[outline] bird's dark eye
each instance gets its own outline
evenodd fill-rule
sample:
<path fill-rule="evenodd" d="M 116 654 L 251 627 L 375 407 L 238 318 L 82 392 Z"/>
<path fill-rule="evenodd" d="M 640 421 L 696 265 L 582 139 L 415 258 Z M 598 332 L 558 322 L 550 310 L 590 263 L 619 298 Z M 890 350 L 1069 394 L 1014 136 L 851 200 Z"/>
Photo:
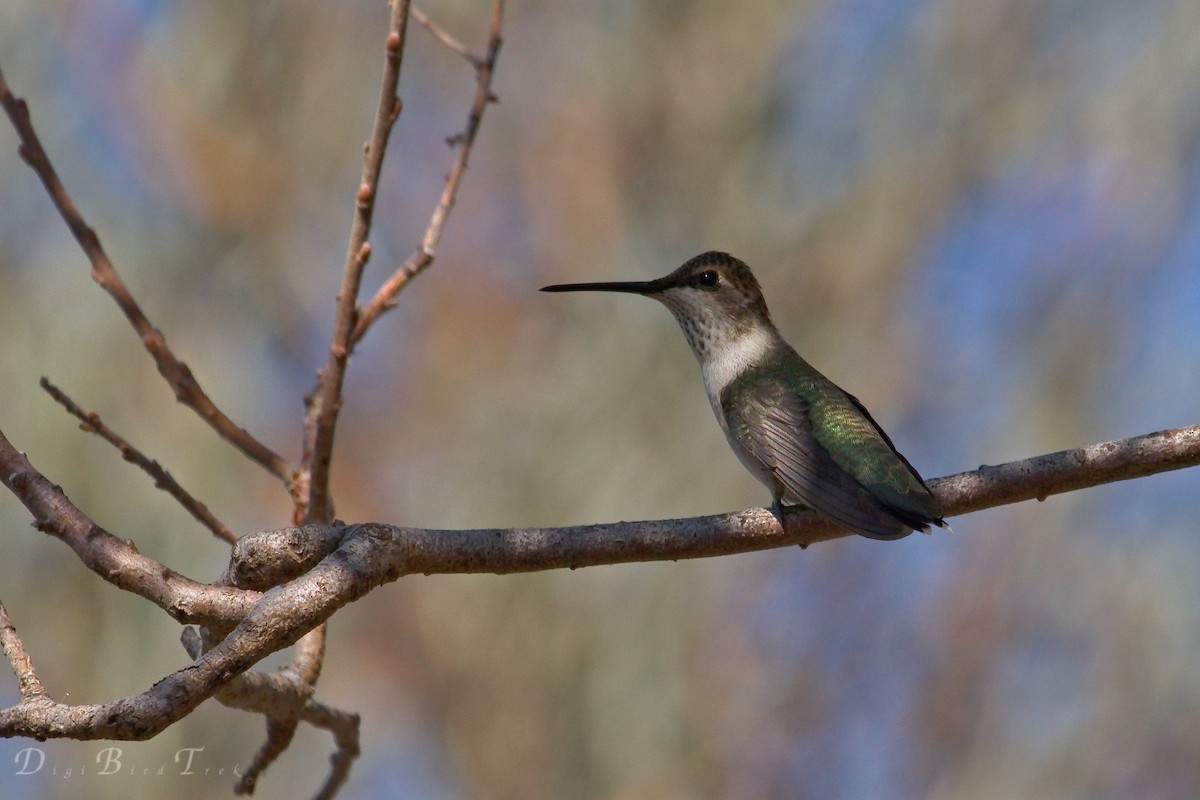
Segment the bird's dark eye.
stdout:
<path fill-rule="evenodd" d="M 713 270 L 706 270 L 700 274 L 699 279 L 700 285 L 707 288 L 712 288 L 716 287 L 719 281 L 719 275 L 717 271 Z"/>

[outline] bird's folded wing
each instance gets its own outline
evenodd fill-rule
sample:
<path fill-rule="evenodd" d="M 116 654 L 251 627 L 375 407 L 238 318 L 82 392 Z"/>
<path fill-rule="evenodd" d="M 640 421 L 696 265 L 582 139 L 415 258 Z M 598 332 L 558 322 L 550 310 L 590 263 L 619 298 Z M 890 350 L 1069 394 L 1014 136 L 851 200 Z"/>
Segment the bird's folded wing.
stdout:
<path fill-rule="evenodd" d="M 800 395 L 783 388 L 764 385 L 740 395 L 739 402 L 725 404 L 725 417 L 730 430 L 757 461 L 769 468 L 791 498 L 798 500 L 833 520 L 860 533 L 877 538 L 895 538 L 908 532 L 900 521 L 890 514 L 860 481 L 838 461 L 822 442 L 814 429 L 810 404 Z"/>

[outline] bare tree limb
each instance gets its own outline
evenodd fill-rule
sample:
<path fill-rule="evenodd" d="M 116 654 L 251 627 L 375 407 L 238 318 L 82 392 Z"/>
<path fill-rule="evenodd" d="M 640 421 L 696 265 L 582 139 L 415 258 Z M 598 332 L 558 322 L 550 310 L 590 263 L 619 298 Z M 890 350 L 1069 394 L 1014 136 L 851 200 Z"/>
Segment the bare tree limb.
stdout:
<path fill-rule="evenodd" d="M 332 518 L 333 506 L 330 491 L 330 471 L 336 426 L 343 401 L 342 393 L 347 363 L 353 347 L 351 337 L 357 318 L 361 279 L 372 250 L 368 241 L 385 153 L 392 129 L 403 108 L 397 91 L 403 58 L 409 12 L 409 0 L 393 0 L 388 32 L 385 41 L 385 61 L 377 109 L 370 138 L 365 147 L 362 174 L 357 192 L 342 282 L 336 302 L 334 328 L 328 357 L 314 388 L 307 397 L 301 469 L 293 517 L 296 522 L 316 521 L 327 522 Z M 299 718 L 294 715 L 268 715 L 268 737 L 236 791 L 250 794 L 260 775 L 291 743 Z M 325 630 L 322 624 L 306 636 L 294 656 L 288 678 L 301 688 L 304 701 L 310 699 L 321 670 L 325 649 Z M 335 755 L 334 768 L 326 783 L 340 787 L 350 766 L 348 761 L 339 774 Z"/>
<path fill-rule="evenodd" d="M 53 484 L 34 468 L 23 454 L 17 451 L 0 431 L 0 481 L 29 509 L 38 530 L 54 536 L 67 544 L 87 567 L 111 584 L 149 600 L 165 610 L 178 622 L 234 626 L 258 600 L 258 592 L 220 585 L 209 586 L 190 579 L 137 551 L 132 542 L 116 538 L 97 525 L 70 501 L 59 487 Z"/>
<path fill-rule="evenodd" d="M 251 794 L 265 769 L 282 754 L 290 743 L 300 722 L 307 722 L 319 728 L 329 729 L 334 734 L 336 750 L 331 758 L 332 768 L 325 786 L 340 786 L 348 774 L 349 766 L 358 753 L 358 715 L 325 706 L 311 699 L 323 663 L 326 625 L 321 623 L 297 642 L 297 654 L 289 664 L 270 673 L 251 670 L 238 676 L 215 693 L 215 700 L 228 707 L 267 716 L 267 739 L 234 789 L 237 794 Z M 186 627 L 181 638 L 185 649 L 192 658 L 198 658 L 215 643 L 211 628 Z"/>
<path fill-rule="evenodd" d="M 22 701 L 27 702 L 39 701 L 46 696 L 46 689 L 36 674 L 31 660 L 2 602 L 0 602 L 0 646 L 9 662 L 17 678 Z"/>
<path fill-rule="evenodd" d="M 99 705 L 68 706 L 50 702 L 25 702 L 0 711 L 0 736 L 141 739 L 155 735 L 270 652 L 292 644 L 339 609 L 378 586 L 412 573 L 500 573 L 720 555 L 819 541 L 851 535 L 803 509 L 788 509 L 785 529 L 768 509 L 750 509 L 728 514 L 690 519 L 546 529 L 435 531 L 376 524 L 318 526 L 261 533 L 242 538 L 235 547 L 229 574 L 242 574 L 237 564 L 286 547 L 292 550 L 292 563 L 304 573 L 261 596 L 230 634 L 192 664 L 139 695 Z M 1069 450 L 930 481 L 948 516 L 1200 464 L 1200 425 Z M 7 484 L 22 486 L 27 480 L 9 480 L 6 458 L 0 458 Z M 0 457 L 7 441 L 0 438 Z"/>
<path fill-rule="evenodd" d="M 291 663 L 268 675 L 251 671 L 238 677 L 246 681 L 238 685 L 241 690 L 248 691 L 255 687 L 258 694 L 265 694 L 269 685 L 273 690 L 274 708 L 261 711 L 267 715 L 267 738 L 235 789 L 238 794 L 251 794 L 260 776 L 289 746 L 303 717 L 303 708 L 311 699 L 322 668 L 325 651 L 327 624 L 321 624 L 300 638 Z M 218 696 L 222 703 L 235 707 L 228 697 Z"/>
<path fill-rule="evenodd" d="M 167 677 L 141 695 L 93 706 L 70 706 L 53 702 L 40 687 L 12 708 L 0 710 L 0 736 L 142 739 L 151 737 L 217 691 L 221 700 L 266 714 L 269 736 L 236 791 L 250 793 L 264 770 L 289 746 L 299 720 L 332 730 L 338 746 L 321 797 L 332 797 L 344 783 L 358 750 L 358 717 L 311 701 L 325 653 L 325 620 L 343 603 L 398 574 L 389 569 L 377 570 L 363 556 L 367 533 L 348 540 L 319 567 L 268 596 L 221 581 L 213 585 L 199 584 L 138 553 L 132 543 L 115 538 L 95 524 L 0 434 L 0 480 L 28 507 L 38 529 L 62 539 L 88 567 L 112 584 L 155 602 L 179 621 L 201 624 L 202 636 L 184 638 L 197 662 Z M 14 97 L 0 72 L 0 98 L 22 142 L 20 153 L 37 174 L 92 265 L 92 276 L 118 303 L 179 400 L 200 414 L 219 434 L 282 480 L 294 499 L 296 520 L 327 520 L 333 515 L 329 492 L 329 467 L 347 360 L 367 326 L 360 327 L 357 303 L 362 275 L 372 250 L 368 238 L 387 140 L 402 107 L 396 92 L 409 13 L 409 0 L 393 0 L 379 110 L 366 150 L 328 360 L 306 402 L 303 460 L 298 470 L 227 418 L 205 394 L 187 366 L 176 357 L 134 299 L 66 191 L 33 128 L 25 102 Z M 440 40 L 462 55 L 476 67 L 479 86 L 465 132 L 449 140 L 460 150 L 420 249 L 425 261 L 411 271 L 414 275 L 432 261 L 487 103 L 495 100 L 489 89 L 498 49 L 502 2 L 495 3 L 487 58 L 480 59 L 421 14 L 420 21 Z M 109 441 L 221 538 L 237 539 L 161 467 L 44 379 L 42 387 L 81 421 L 83 428 Z M 0 636 L 22 683 L 38 680 L 1 605 Z M 263 656 L 299 641 L 291 664 L 270 675 L 245 671 Z M 373 312 L 375 317 L 400 289 L 398 284 Z M 281 608 L 279 590 L 291 598 Z"/>
<path fill-rule="evenodd" d="M 328 481 L 336 425 L 341 406 L 346 365 L 353 346 L 351 335 L 356 323 L 358 297 L 363 271 L 372 251 L 368 241 L 386 148 L 393 127 L 402 110 L 402 103 L 397 93 L 407 29 L 409 1 L 397 0 L 393 3 L 389 31 L 385 40 L 385 62 L 378 105 L 370 138 L 364 148 L 364 164 L 358 188 L 342 282 L 337 299 L 333 334 L 327 361 L 312 392 L 305 398 L 307 407 L 302 465 L 302 492 L 297 496 L 296 522 L 328 521 L 332 515 Z"/>
<path fill-rule="evenodd" d="M 291 488 L 294 470 L 285 460 L 227 417 L 203 391 L 187 364 L 177 358 L 167 344 L 164 335 L 153 326 L 131 294 L 109 259 L 96 233 L 86 222 L 61 181 L 33 126 L 26 101 L 15 97 L 0 70 L 0 103 L 4 108 L 21 141 L 19 153 L 41 180 L 50 198 L 90 261 L 92 278 L 112 297 L 129 321 L 157 366 L 159 372 L 171 387 L 178 401 L 191 408 L 224 439 Z"/>
<path fill-rule="evenodd" d="M 304 458 L 303 496 L 309 499 L 308 505 L 297 509 L 297 522 L 328 520 L 333 512 L 328 506 L 328 476 L 337 416 L 341 405 L 341 389 L 348 357 L 374 321 L 393 304 L 397 295 L 411 279 L 432 264 L 447 220 L 454 205 L 487 104 L 496 101 L 490 86 L 502 39 L 503 0 L 494 2 L 486 57 L 473 59 L 461 44 L 451 47 L 465 54 L 476 67 L 477 87 L 464 130 L 449 140 L 459 150 L 419 248 L 384 283 L 364 308 L 355 309 L 362 273 L 372 248 L 367 241 L 382 162 L 382 152 L 402 104 L 395 94 L 410 8 L 407 0 L 398 0 L 393 9 L 393 27 L 388 39 L 388 59 L 372 136 L 368 143 L 341 291 L 338 297 L 338 310 L 329 358 L 308 401 Z M 428 28 L 440 31 L 422 15 Z"/>
<path fill-rule="evenodd" d="M 786 507 L 786 530 L 768 509 L 755 508 L 706 517 L 551 528 L 460 530 L 427 530 L 370 523 L 321 530 L 320 526 L 255 533 L 242 537 L 234 549 L 229 570 L 253 586 L 265 569 L 272 581 L 283 581 L 312 567 L 368 528 L 379 564 L 401 574 L 506 573 L 648 561 L 720 556 L 793 545 L 799 546 L 854 535 L 802 507 Z M 1200 429 L 1198 425 L 1086 446 L 927 481 L 949 517 L 984 509 L 1183 468 L 1200 465 Z"/>
<path fill-rule="evenodd" d="M 151 738 L 192 711 L 198 705 L 266 655 L 290 645 L 341 607 L 389 579 L 390 570 L 371 566 L 368 551 L 360 538 L 347 541 L 347 545 L 304 576 L 262 596 L 229 636 L 190 665 L 162 679 L 143 693 L 107 703 L 72 706 L 53 702 L 25 702 L 0 711 L 0 737 L 142 740 Z"/>
<path fill-rule="evenodd" d="M 237 536 L 214 515 L 205 504 L 198 500 L 183 488 L 166 469 L 155 460 L 148 457 L 103 423 L 98 413 L 85 411 L 60 389 L 45 377 L 41 377 L 40 386 L 56 401 L 81 422 L 80 428 L 86 432 L 94 433 L 118 449 L 124 459 L 136 465 L 154 479 L 156 488 L 166 491 L 198 521 L 219 538 L 231 544 L 237 542 Z"/>
<path fill-rule="evenodd" d="M 359 314 L 350 341 L 351 346 L 355 345 L 379 316 L 394 305 L 396 297 L 410 281 L 433 263 L 446 221 L 455 201 L 487 104 L 496 100 L 491 90 L 492 77 L 502 41 L 501 30 L 504 6 L 503 0 L 496 0 L 493 5 L 492 20 L 486 55 L 476 66 L 477 89 L 469 113 L 465 129 L 449 141 L 458 148 L 457 156 L 448 176 L 441 196 L 435 208 L 421 243 L 405 262 L 387 279 Z"/>

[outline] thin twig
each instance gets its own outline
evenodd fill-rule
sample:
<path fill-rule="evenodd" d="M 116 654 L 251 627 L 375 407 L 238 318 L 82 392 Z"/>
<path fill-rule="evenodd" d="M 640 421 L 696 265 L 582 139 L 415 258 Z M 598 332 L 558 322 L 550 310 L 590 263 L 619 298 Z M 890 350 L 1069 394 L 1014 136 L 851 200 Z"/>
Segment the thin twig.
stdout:
<path fill-rule="evenodd" d="M 421 243 L 405 262 L 390 276 L 360 312 L 350 340 L 351 348 L 359 342 L 376 319 L 395 304 L 395 299 L 411 279 L 429 267 L 434 260 L 447 218 L 455 203 L 458 190 L 487 105 L 496 101 L 491 89 L 494 68 L 502 42 L 501 28 L 504 6 L 503 0 L 495 0 L 486 55 L 476 66 L 477 89 L 469 112 L 465 129 L 451 140 L 458 152 Z"/>
<path fill-rule="evenodd" d="M 233 788 L 236 795 L 252 795 L 259 779 L 265 770 L 283 754 L 290 745 L 299 725 L 299 718 L 282 718 L 266 713 L 267 737 L 252 761 Z"/>
<path fill-rule="evenodd" d="M 92 278 L 113 298 L 141 339 L 144 346 L 154 360 L 159 372 L 171 387 L 178 401 L 191 408 L 223 438 L 279 479 L 291 490 L 294 470 L 288 462 L 227 417 L 202 389 L 187 365 L 173 354 L 161 332 L 153 326 L 131 294 L 106 254 L 95 231 L 87 224 L 62 183 L 32 124 L 27 102 L 14 96 L 0 70 L 0 100 L 21 141 L 19 153 L 41 180 L 50 198 L 90 261 Z"/>
<path fill-rule="evenodd" d="M 316 727 L 328 730 L 333 734 L 337 749 L 334 754 L 330 756 L 331 768 L 326 781 L 313 800 L 330 800 L 336 796 L 348 777 L 350 768 L 360 753 L 359 741 L 360 719 L 358 714 L 335 709 L 311 700 L 304 708 L 304 720 Z"/>
<path fill-rule="evenodd" d="M 36 701 L 46 696 L 46 689 L 36 674 L 31 660 L 2 602 L 0 602 L 0 646 L 8 660 L 18 680 L 20 694 L 24 702 Z"/>
<path fill-rule="evenodd" d="M 306 414 L 302 463 L 302 492 L 297 496 L 294 516 L 297 522 L 314 520 L 327 521 L 333 516 L 329 492 L 329 471 L 336 425 L 342 402 L 342 391 L 347 361 L 352 348 L 351 335 L 356 323 L 358 295 L 363 271 L 372 251 L 368 241 L 383 162 L 390 134 L 403 106 L 397 92 L 406 36 L 409 6 L 408 0 L 397 0 L 393 5 L 389 29 L 385 42 L 385 62 L 378 105 L 370 138 L 365 147 L 363 168 L 357 194 L 341 288 L 338 294 L 333 334 L 327 362 L 319 374 L 316 386 L 306 399 Z"/>
<path fill-rule="evenodd" d="M 258 712 L 268 716 L 268 742 L 245 772 L 242 779 L 235 788 L 236 794 L 251 794 L 264 768 L 283 752 L 266 753 L 269 745 L 290 740 L 298 722 L 305 722 L 316 728 L 328 730 L 334 737 L 336 752 L 330 757 L 331 770 L 324 784 L 315 796 L 316 800 L 334 797 L 347 778 L 353 762 L 359 754 L 360 715 L 333 708 L 312 699 L 305 700 L 297 710 L 297 717 L 293 720 L 283 720 L 271 715 L 271 707 L 277 705 L 277 698 L 273 697 L 274 687 L 268 688 L 266 683 L 257 679 L 268 678 L 260 673 L 246 672 L 234 684 L 242 684 L 242 692 L 232 699 L 228 691 L 232 686 L 222 690 L 217 696 L 224 705 L 246 711 Z M 264 706 L 263 701 L 268 698 L 270 706 Z"/>
<path fill-rule="evenodd" d="M 444 45 L 470 62 L 474 68 L 479 69 L 484 65 L 485 59 L 474 54 L 460 41 L 444 29 L 431 20 L 421 9 L 414 5 L 410 12 L 413 19 L 428 31 Z"/>
<path fill-rule="evenodd" d="M 154 480 L 156 487 L 166 492 L 178 502 L 198 521 L 219 538 L 231 544 L 236 543 L 238 537 L 209 510 L 206 505 L 187 492 L 157 461 L 148 457 L 102 422 L 98 412 L 84 410 L 60 389 L 45 377 L 41 377 L 40 385 L 54 400 L 81 421 L 80 429 L 97 435 L 118 449 L 124 459 L 138 466 Z"/>
<path fill-rule="evenodd" d="M 307 721 L 317 727 L 330 727 L 328 720 L 340 721 L 349 716 L 354 719 L 354 739 L 357 743 L 357 716 L 325 707 L 311 700 L 324 659 L 327 625 L 323 623 L 306 634 L 297 642 L 292 663 L 269 673 L 250 670 L 240 675 L 213 696 L 226 707 L 262 714 L 267 718 L 267 738 L 235 787 L 235 794 L 252 794 L 262 774 L 290 745 L 299 723 Z M 221 629 L 206 626 L 201 628 L 186 627 L 182 633 L 181 641 L 190 658 L 197 659 L 214 647 L 232 631 L 232 627 Z M 345 744 L 342 732 L 334 731 L 338 752 L 331 757 L 334 767 L 327 782 L 334 780 Z"/>
<path fill-rule="evenodd" d="M 235 788 L 237 794 L 251 794 L 262 774 L 289 746 L 303 717 L 303 707 L 310 702 L 322 669 L 325 652 L 327 624 L 323 623 L 299 639 L 291 663 L 270 675 L 251 672 L 239 677 L 248 679 L 239 685 L 243 688 L 264 683 L 259 678 L 269 681 L 274 688 L 283 685 L 288 688 L 282 714 L 279 702 L 272 703 L 272 707 L 261 711 L 267 716 L 267 738 Z M 229 706 L 227 694 L 219 699 Z M 226 687 L 225 693 L 232 687 Z"/>

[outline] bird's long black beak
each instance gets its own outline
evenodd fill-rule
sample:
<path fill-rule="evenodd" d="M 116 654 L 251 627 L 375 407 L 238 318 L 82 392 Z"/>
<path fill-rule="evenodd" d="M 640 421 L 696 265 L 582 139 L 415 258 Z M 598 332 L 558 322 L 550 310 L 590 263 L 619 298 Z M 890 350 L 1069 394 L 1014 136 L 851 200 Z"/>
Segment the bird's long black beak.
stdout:
<path fill-rule="evenodd" d="M 562 284 L 543 287 L 540 291 L 549 292 L 595 291 L 621 292 L 645 295 L 661 291 L 660 281 L 632 281 L 630 282 L 601 282 Z"/>

